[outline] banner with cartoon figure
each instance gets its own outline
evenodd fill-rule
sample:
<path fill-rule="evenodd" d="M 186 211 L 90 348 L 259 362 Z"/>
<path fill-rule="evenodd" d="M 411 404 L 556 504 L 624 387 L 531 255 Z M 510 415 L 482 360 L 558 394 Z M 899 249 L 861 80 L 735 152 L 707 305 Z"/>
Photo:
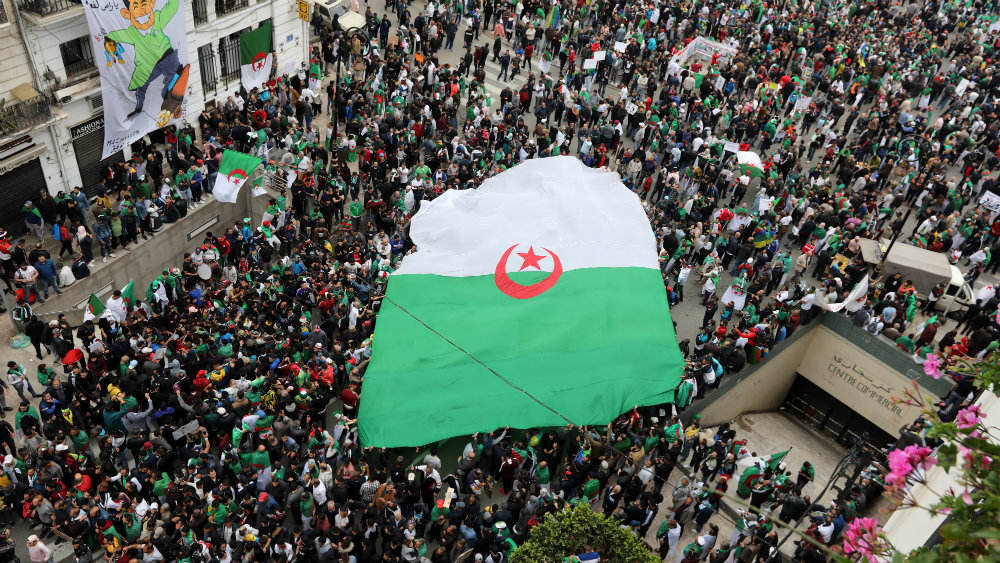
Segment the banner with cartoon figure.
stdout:
<path fill-rule="evenodd" d="M 185 115 L 187 106 L 186 93 L 190 69 L 183 9 L 179 0 L 83 0 L 84 7 L 100 72 L 105 112 L 105 133 L 102 159 L 106 158 L 149 132 L 175 122 Z"/>

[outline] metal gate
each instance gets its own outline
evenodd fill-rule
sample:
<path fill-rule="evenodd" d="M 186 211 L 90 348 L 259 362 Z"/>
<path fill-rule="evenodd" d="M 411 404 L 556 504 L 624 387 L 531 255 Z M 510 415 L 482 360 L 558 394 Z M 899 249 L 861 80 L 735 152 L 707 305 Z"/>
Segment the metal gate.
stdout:
<path fill-rule="evenodd" d="M 0 226 L 7 230 L 11 237 L 19 236 L 27 231 L 21 216 L 21 210 L 26 200 L 39 201 L 41 191 L 47 189 L 45 179 L 39 159 L 36 158 L 0 176 L 0 185 L 5 186 L 0 192 Z"/>
<path fill-rule="evenodd" d="M 252 29 L 248 27 L 219 40 L 220 70 L 220 77 L 225 84 L 226 89 L 233 82 L 239 82 L 241 75 L 241 61 L 239 36 L 244 33 L 248 32 Z"/>
<path fill-rule="evenodd" d="M 108 166 L 123 159 L 123 152 L 119 151 L 105 159 L 101 159 L 104 139 L 104 115 L 99 115 L 85 122 L 70 128 L 71 137 L 82 182 L 81 190 L 89 197 L 93 197 L 96 193 L 96 185 L 103 177 Z"/>

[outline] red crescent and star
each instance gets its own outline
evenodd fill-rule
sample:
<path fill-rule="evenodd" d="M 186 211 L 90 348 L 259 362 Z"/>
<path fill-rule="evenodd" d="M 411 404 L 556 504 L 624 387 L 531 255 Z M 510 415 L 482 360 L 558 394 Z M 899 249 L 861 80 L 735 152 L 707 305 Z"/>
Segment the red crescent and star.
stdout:
<path fill-rule="evenodd" d="M 506 272 L 507 261 L 518 244 L 514 244 L 505 251 L 496 266 L 494 278 L 498 289 L 505 294 L 516 299 L 528 299 L 538 296 L 552 288 L 558 280 L 563 272 L 561 261 L 557 254 L 546 248 L 542 249 L 551 257 L 553 264 L 552 272 L 542 280 L 530 285 L 523 285 L 513 281 Z M 534 254 L 533 246 L 529 246 L 528 251 L 515 253 L 522 259 L 522 263 L 518 271 L 522 271 L 529 267 L 541 271 L 540 261 L 546 259 L 545 255 Z"/>
<path fill-rule="evenodd" d="M 237 176 L 238 180 L 245 181 L 247 176 L 247 174 L 244 170 L 240 169 L 233 169 L 227 176 L 227 180 L 236 182 L 235 181 L 232 176 Z"/>
<path fill-rule="evenodd" d="M 261 52 L 256 54 L 251 62 L 251 68 L 256 71 L 261 69 L 264 65 L 267 56 L 265 53 Z"/>

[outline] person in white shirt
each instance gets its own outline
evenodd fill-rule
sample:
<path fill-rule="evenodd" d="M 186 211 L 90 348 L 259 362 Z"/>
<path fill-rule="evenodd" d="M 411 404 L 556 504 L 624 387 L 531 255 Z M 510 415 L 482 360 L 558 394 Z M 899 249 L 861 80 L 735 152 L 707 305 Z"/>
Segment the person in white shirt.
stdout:
<path fill-rule="evenodd" d="M 823 523 L 818 526 L 818 530 L 825 545 L 830 543 L 835 528 L 832 517 L 831 515 L 827 514 Z"/>
<path fill-rule="evenodd" d="M 74 283 L 76 279 L 72 272 L 71 268 L 63 263 L 57 264 L 58 276 L 58 283 L 61 288 L 65 288 Z"/>
<path fill-rule="evenodd" d="M 433 479 L 438 487 L 440 487 L 442 482 L 441 476 L 437 470 L 433 466 L 429 465 L 420 465 L 413 468 L 424 473 L 424 477 Z"/>
<path fill-rule="evenodd" d="M 120 290 L 116 290 L 106 304 L 108 309 L 113 313 L 118 320 L 120 322 L 124 321 L 127 315 L 127 305 Z"/>

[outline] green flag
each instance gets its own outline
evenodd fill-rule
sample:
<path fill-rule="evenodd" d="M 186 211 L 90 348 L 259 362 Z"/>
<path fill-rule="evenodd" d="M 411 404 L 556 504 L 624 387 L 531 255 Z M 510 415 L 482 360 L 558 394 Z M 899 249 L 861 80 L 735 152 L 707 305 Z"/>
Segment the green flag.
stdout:
<path fill-rule="evenodd" d="M 612 173 L 588 168 L 576 157 L 562 156 L 527 161 L 489 179 L 477 190 L 447 192 L 430 203 L 424 203 L 411 224 L 411 237 L 419 247 L 391 277 L 373 343 L 373 354 L 365 379 L 365 398 L 360 401 L 359 422 L 363 446 L 403 447 L 429 443 L 445 438 L 515 425 L 524 428 L 574 424 L 606 424 L 631 408 L 671 402 L 685 364 L 676 346 L 664 346 L 675 338 L 656 255 L 655 238 L 639 199 Z M 481 401 L 488 401 L 492 408 L 481 409 Z M 602 389 L 597 399 L 590 390 Z M 416 385 L 400 386 L 404 379 Z"/>
<path fill-rule="evenodd" d="M 272 45 L 272 24 L 269 20 L 256 29 L 240 35 L 241 77 L 241 82 L 247 91 L 260 87 L 269 79 L 273 63 L 274 57 Z"/>
<path fill-rule="evenodd" d="M 318 91 L 322 77 L 323 73 L 321 68 L 318 63 L 311 64 L 308 74 L 308 77 L 311 89 Z"/>
<path fill-rule="evenodd" d="M 751 178 L 764 176 L 764 167 L 759 156 L 756 153 L 748 151 L 737 151 L 737 158 L 740 170 Z"/>
<path fill-rule="evenodd" d="M 91 320 L 100 316 L 106 309 L 106 307 L 102 301 L 93 294 L 91 294 L 87 307 L 84 313 L 84 321 Z"/>
<path fill-rule="evenodd" d="M 778 467 L 782 460 L 786 457 L 790 450 L 785 450 L 787 451 L 777 453 L 770 456 L 767 465 L 772 471 L 777 471 Z"/>
<path fill-rule="evenodd" d="M 251 184 L 252 190 L 252 195 L 255 197 L 266 194 L 267 193 L 263 185 L 264 176 L 260 175 L 253 180 Z"/>
<path fill-rule="evenodd" d="M 232 150 L 225 150 L 221 162 L 215 185 L 213 190 L 213 194 L 217 200 L 234 204 L 237 200 L 239 189 L 253 171 L 262 163 L 263 159 Z"/>
<path fill-rule="evenodd" d="M 122 297 L 126 304 L 127 309 L 135 306 L 135 298 L 134 281 L 130 281 L 122 290 Z"/>

